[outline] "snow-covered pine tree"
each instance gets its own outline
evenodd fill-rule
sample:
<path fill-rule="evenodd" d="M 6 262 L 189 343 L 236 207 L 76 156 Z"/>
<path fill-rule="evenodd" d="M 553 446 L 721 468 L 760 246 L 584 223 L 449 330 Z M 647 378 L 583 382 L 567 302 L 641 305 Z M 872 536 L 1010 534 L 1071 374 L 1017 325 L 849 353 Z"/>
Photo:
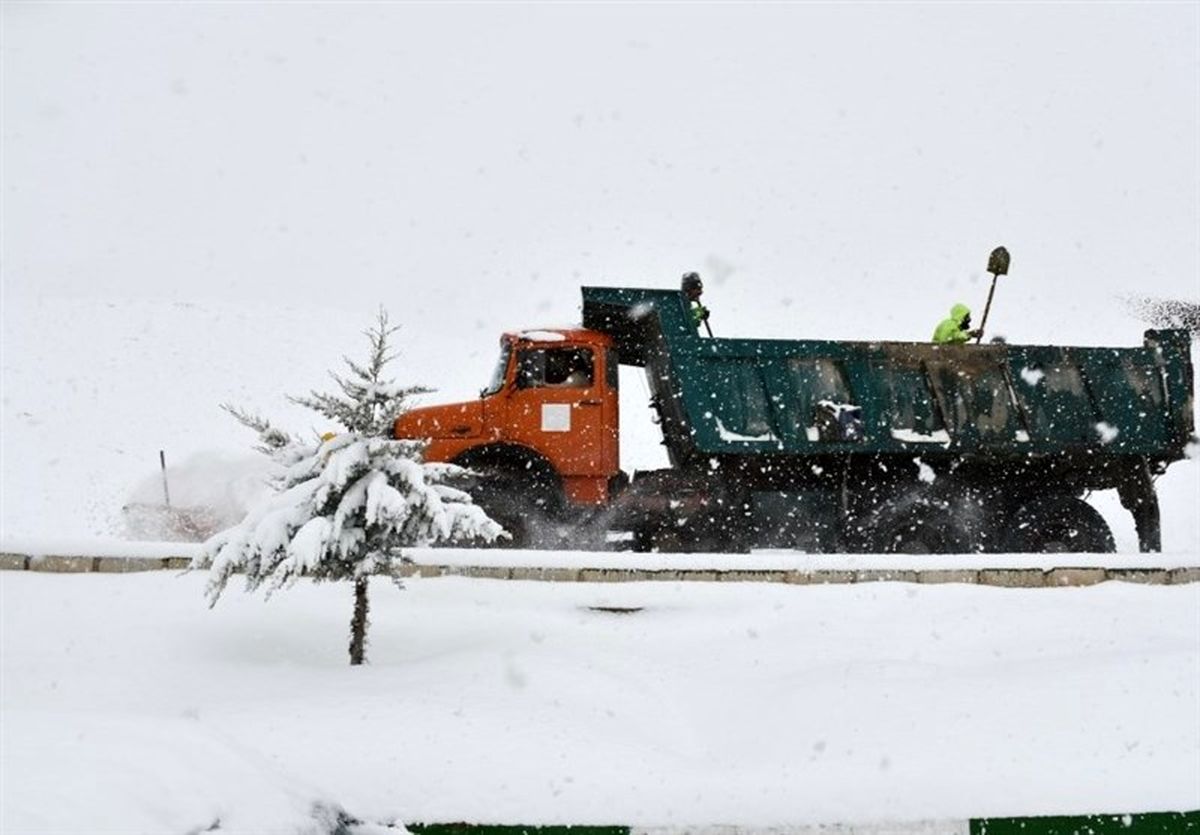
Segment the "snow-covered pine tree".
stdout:
<path fill-rule="evenodd" d="M 237 420 L 258 433 L 258 449 L 282 466 L 276 493 L 250 511 L 241 523 L 210 538 L 192 567 L 208 569 L 207 597 L 214 606 L 234 572 L 243 571 L 248 592 L 266 585 L 267 595 L 303 576 L 318 581 L 353 580 L 355 601 L 351 624 L 350 663 L 355 666 L 364 660 L 368 619 L 368 580 L 371 574 L 389 574 L 399 583 L 394 570 L 405 561 L 401 547 L 470 540 L 493 541 L 504 532 L 467 494 L 446 482 L 464 471 L 450 464 L 423 463 L 424 442 L 391 438 L 394 418 L 404 410 L 409 397 L 429 390 L 418 386 L 401 387 L 382 375 L 393 356 L 387 343 L 397 328 L 390 326 L 386 312 L 381 309 L 376 324 L 365 332 L 371 343 L 366 364 L 343 358 L 350 372 L 344 376 L 331 372 L 338 391 L 288 398 L 341 425 L 345 431 L 307 443 L 273 426 L 268 420 L 230 405 L 224 406 Z"/>

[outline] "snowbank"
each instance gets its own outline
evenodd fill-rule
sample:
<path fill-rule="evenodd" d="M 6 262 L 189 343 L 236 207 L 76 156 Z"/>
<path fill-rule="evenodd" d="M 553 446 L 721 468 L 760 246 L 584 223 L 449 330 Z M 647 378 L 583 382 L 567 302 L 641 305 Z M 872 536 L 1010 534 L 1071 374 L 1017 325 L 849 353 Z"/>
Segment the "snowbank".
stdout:
<path fill-rule="evenodd" d="M 349 668 L 344 647 L 352 597 L 347 587 L 303 583 L 269 600 L 233 593 L 208 611 L 198 575 L 56 576 L 0 572 L 3 702 L 1 830 L 27 833 L 68 830 L 191 831 L 220 819 L 223 832 L 258 832 L 310 820 L 312 803 L 337 804 L 362 820 L 681 824 L 735 822 L 751 825 L 1200 807 L 1200 629 L 1200 586 L 1150 587 L 1121 584 L 1051 591 L 898 584 L 793 587 L 697 584 L 566 585 L 448 579 L 411 581 L 405 591 L 375 582 L 368 667 Z M 597 606 L 641 610 L 629 615 L 594 610 Z"/>

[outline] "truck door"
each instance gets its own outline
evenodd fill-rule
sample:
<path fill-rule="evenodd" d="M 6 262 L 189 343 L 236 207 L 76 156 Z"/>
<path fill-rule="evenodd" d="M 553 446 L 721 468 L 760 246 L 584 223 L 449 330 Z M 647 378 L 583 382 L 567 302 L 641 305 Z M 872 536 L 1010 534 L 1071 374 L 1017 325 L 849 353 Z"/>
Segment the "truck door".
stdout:
<path fill-rule="evenodd" d="M 562 476 L 607 476 L 609 452 L 613 441 L 606 425 L 606 383 L 598 373 L 601 369 L 595 352 L 591 347 L 564 346 L 528 348 L 519 351 L 516 384 L 508 408 L 509 437 L 533 447 L 545 455 Z"/>

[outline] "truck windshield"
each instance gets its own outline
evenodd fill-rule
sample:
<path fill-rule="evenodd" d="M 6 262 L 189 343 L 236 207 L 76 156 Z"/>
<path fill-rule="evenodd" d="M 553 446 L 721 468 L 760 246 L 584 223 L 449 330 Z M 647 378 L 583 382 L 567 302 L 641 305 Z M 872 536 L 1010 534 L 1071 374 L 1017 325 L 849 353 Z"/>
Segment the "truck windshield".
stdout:
<path fill-rule="evenodd" d="M 491 378 L 488 384 L 481 392 L 481 396 L 485 396 L 495 394 L 500 391 L 504 384 L 508 365 L 511 354 L 511 346 L 507 341 L 503 341 L 501 345 L 501 352 Z"/>

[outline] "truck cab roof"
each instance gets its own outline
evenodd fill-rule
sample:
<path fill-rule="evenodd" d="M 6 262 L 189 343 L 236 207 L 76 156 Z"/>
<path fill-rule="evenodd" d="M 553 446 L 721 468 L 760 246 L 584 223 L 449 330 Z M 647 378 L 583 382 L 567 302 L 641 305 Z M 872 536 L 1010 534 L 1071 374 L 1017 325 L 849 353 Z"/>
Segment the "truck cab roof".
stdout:
<path fill-rule="evenodd" d="M 551 345 L 558 343 L 584 343 L 608 347 L 613 344 L 613 339 L 606 334 L 599 331 L 576 327 L 556 327 L 552 328 L 538 328 L 504 332 L 502 336 L 506 342 L 522 342 L 538 344 Z"/>

